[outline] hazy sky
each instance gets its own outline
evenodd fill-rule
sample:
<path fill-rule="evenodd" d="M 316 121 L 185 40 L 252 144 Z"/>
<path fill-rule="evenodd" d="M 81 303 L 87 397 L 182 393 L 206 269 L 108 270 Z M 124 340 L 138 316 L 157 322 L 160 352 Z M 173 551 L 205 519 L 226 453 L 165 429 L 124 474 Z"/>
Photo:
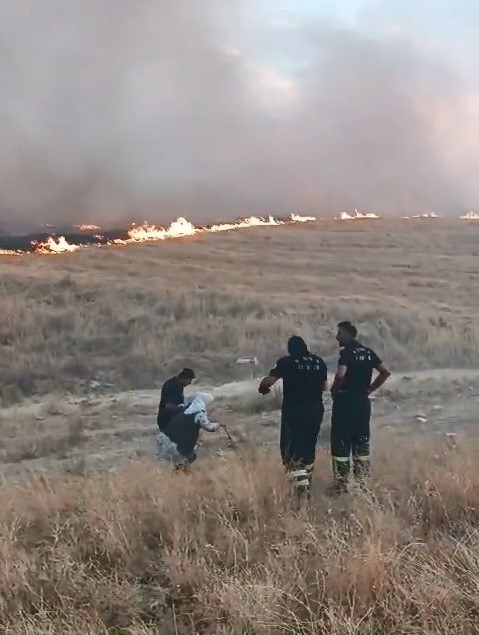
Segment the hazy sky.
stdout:
<path fill-rule="evenodd" d="M 399 215 L 417 210 L 452 214 L 479 206 L 479 1 L 467 0 L 16 0 L 0 0 L 0 224 L 71 221 L 112 223 L 126 219 L 165 221 L 182 214 L 197 221 L 240 215 L 299 212 L 318 214 L 335 213 L 355 207 Z"/>

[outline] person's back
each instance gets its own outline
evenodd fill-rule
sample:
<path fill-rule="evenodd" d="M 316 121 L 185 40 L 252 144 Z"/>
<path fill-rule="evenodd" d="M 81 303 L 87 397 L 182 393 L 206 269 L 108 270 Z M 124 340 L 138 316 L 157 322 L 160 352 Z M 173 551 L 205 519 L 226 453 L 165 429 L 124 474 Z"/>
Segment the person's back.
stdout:
<path fill-rule="evenodd" d="M 347 369 L 341 387 L 341 391 L 352 393 L 359 395 L 367 395 L 371 383 L 373 372 L 379 365 L 381 361 L 375 352 L 370 348 L 363 345 L 356 340 L 354 340 L 341 348 L 339 359 L 339 365 L 344 365 Z"/>
<path fill-rule="evenodd" d="M 157 425 L 161 431 L 175 415 L 182 411 L 184 403 L 184 388 L 190 384 L 194 378 L 194 372 L 190 369 L 184 369 L 177 375 L 167 380 L 162 387 L 160 400 L 157 417 Z"/>
<path fill-rule="evenodd" d="M 347 491 L 347 484 L 350 468 L 350 454 L 353 458 L 354 475 L 361 481 L 369 472 L 370 454 L 370 431 L 371 405 L 369 395 L 384 383 L 390 374 L 376 353 L 370 348 L 357 341 L 357 329 L 349 320 L 338 323 L 338 332 L 336 338 L 341 348 L 336 375 L 331 390 L 333 400 L 331 426 L 331 450 L 333 466 L 334 487 L 337 492 Z M 376 379 L 371 383 L 374 369 L 379 373 Z"/>
<path fill-rule="evenodd" d="M 283 407 L 285 408 L 317 403 L 322 403 L 322 397 L 323 393 L 321 387 L 327 379 L 327 368 L 325 362 L 318 356 L 307 351 L 299 355 L 290 355 L 280 359 L 277 364 L 277 370 L 273 369 L 269 375 L 275 376 L 275 372 L 279 370 L 283 383 Z"/>
<path fill-rule="evenodd" d="M 327 384 L 327 367 L 323 360 L 309 351 L 305 342 L 300 336 L 292 336 L 288 342 L 288 355 L 279 359 L 267 377 L 262 378 L 258 389 L 261 394 L 268 394 L 271 387 L 281 378 L 283 382 L 283 396 L 281 418 L 280 450 L 283 463 L 290 474 L 295 489 L 299 492 L 309 491 L 314 466 L 316 445 L 324 413 L 322 396 Z"/>

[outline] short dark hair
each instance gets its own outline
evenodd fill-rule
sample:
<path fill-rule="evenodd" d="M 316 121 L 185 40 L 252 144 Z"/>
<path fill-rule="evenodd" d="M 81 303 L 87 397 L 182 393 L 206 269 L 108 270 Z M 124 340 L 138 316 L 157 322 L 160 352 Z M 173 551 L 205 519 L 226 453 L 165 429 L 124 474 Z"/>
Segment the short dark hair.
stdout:
<path fill-rule="evenodd" d="M 185 368 L 179 373 L 178 378 L 181 379 L 191 380 L 195 379 L 195 374 L 193 370 L 189 368 Z"/>
<path fill-rule="evenodd" d="M 345 331 L 354 338 L 356 337 L 358 332 L 356 327 L 349 321 L 343 321 L 337 324 L 338 328 L 339 328 Z"/>
<path fill-rule="evenodd" d="M 300 336 L 294 335 L 289 338 L 287 346 L 288 352 L 291 356 L 299 356 L 307 354 L 308 350 L 307 345 L 304 339 Z"/>

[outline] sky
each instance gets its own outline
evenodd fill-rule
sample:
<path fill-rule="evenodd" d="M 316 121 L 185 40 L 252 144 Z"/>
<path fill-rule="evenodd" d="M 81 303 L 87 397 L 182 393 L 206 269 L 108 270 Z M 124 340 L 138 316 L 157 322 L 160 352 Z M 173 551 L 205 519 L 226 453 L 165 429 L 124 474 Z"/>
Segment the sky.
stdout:
<path fill-rule="evenodd" d="M 479 2 L 475 0 L 288 0 L 266 0 L 259 9 L 262 20 L 270 20 L 280 28 L 298 28 L 314 21 L 338 28 L 350 29 L 379 39 L 398 38 L 408 39 L 416 46 L 435 56 L 441 57 L 445 63 L 451 63 L 471 86 L 479 86 L 478 62 L 479 56 Z"/>
<path fill-rule="evenodd" d="M 0 225 L 87 222 L 110 224 L 132 220 L 169 221 L 181 214 L 198 222 L 241 215 L 300 212 L 323 216 L 357 208 L 394 215 L 426 210 L 453 215 L 479 206 L 479 1 L 465 0 L 119 0 L 104 3 L 95 0 L 0 0 Z"/>

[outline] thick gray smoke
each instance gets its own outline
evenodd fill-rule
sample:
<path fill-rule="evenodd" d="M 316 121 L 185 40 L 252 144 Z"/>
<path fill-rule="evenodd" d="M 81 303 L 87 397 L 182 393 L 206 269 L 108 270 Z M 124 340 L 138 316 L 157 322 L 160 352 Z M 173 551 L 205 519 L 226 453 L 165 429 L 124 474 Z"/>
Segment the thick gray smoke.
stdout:
<path fill-rule="evenodd" d="M 454 71 L 418 51 L 410 42 L 399 37 L 381 38 L 320 25 L 303 27 L 269 22 L 259 10 L 262 0 L 20 0 L 0 0 L 0 224 L 54 222 L 96 222 L 104 224 L 133 220 L 167 221 L 181 214 L 198 222 L 253 213 L 332 213 L 355 207 L 393 214 L 421 210 L 452 213 L 474 203 L 476 182 L 465 146 L 470 137 L 463 109 L 463 86 Z"/>

